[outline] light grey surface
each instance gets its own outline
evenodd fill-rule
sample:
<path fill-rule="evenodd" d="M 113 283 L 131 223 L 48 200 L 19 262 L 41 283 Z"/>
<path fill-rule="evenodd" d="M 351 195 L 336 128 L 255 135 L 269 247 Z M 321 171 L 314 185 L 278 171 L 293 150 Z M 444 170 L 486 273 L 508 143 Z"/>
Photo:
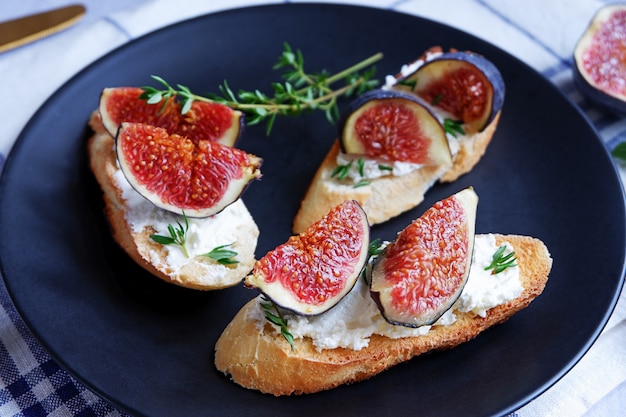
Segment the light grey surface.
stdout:
<path fill-rule="evenodd" d="M 135 7 L 150 0 L 110 0 L 88 1 L 46 0 L 2 0 L 0 3 L 0 21 L 4 21 L 25 16 L 30 14 L 49 10 L 60 7 L 76 4 L 82 4 L 86 6 L 87 10 L 85 17 L 78 23 L 81 25 L 87 25 L 97 20 L 114 12 Z"/>

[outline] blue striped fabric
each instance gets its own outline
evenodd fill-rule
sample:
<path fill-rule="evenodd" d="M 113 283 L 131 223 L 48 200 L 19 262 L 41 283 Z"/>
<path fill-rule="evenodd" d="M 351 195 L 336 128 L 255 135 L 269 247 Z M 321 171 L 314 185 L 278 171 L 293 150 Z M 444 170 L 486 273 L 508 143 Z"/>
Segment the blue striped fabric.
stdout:
<path fill-rule="evenodd" d="M 125 415 L 92 393 L 74 379 L 56 363 L 31 335 L 12 304 L 3 283 L 0 287 L 0 416 L 30 417 L 63 416 L 105 416 L 112 417 Z"/>

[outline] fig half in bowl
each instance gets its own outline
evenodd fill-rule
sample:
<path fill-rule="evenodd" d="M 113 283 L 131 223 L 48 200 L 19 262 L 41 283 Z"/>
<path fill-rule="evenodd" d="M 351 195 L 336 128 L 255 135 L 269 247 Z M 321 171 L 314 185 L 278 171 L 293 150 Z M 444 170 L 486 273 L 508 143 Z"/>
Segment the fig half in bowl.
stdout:
<path fill-rule="evenodd" d="M 604 6 L 594 15 L 590 23 L 577 43 L 574 52 L 574 81 L 579 91 L 595 104 L 604 109 L 622 115 L 626 114 L 626 44 L 624 40 L 626 36 L 626 4 Z"/>

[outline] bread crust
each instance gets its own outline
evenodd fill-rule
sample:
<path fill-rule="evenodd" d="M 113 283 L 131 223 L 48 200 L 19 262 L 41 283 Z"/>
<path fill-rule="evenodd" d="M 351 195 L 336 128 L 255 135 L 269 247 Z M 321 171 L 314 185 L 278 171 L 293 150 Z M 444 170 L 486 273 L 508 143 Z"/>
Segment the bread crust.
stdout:
<path fill-rule="evenodd" d="M 482 131 L 469 135 L 463 136 L 460 142 L 460 147 L 454 158 L 452 167 L 443 174 L 439 180 L 442 182 L 453 182 L 462 175 L 471 171 L 481 159 L 493 137 L 501 115 L 501 110 L 495 116 L 491 123 L 485 127 Z"/>
<path fill-rule="evenodd" d="M 321 218 L 332 208 L 346 200 L 353 199 L 359 202 L 364 209 L 371 225 L 382 223 L 420 204 L 424 199 L 425 193 L 433 186 L 436 181 L 451 182 L 468 172 L 476 165 L 484 154 L 494 134 L 500 118 L 499 111 L 489 125 L 480 132 L 460 137 L 460 149 L 454 156 L 452 166 L 426 166 L 403 176 L 386 176 L 371 180 L 369 185 L 355 188 L 352 183 L 337 180 L 331 176 L 337 165 L 336 159 L 340 149 L 339 141 L 335 140 L 316 172 L 301 202 L 300 207 L 293 221 L 293 233 L 300 233 L 313 223 Z"/>
<path fill-rule="evenodd" d="M 546 246 L 540 239 L 516 235 L 495 235 L 497 244 L 507 241 L 513 245 L 520 269 L 520 277 L 524 290 L 518 298 L 488 310 L 485 317 L 475 316 L 470 313 L 455 312 L 456 322 L 448 326 L 434 326 L 426 335 L 393 339 L 378 335 L 372 335 L 368 346 L 360 350 L 339 348 L 317 351 L 310 338 L 296 339 L 294 352 L 287 341 L 267 323 L 260 324 L 250 317 L 256 305 L 256 299 L 249 301 L 237 314 L 223 332 L 215 346 L 215 366 L 239 385 L 277 396 L 312 393 L 367 379 L 393 366 L 429 351 L 449 349 L 470 340 L 489 327 L 508 320 L 512 315 L 524 308 L 544 290 L 552 264 L 552 259 Z"/>
<path fill-rule="evenodd" d="M 104 128 L 97 112 L 93 112 L 89 123 L 95 133 L 88 140 L 87 146 L 90 168 L 103 192 L 104 210 L 114 239 L 119 245 L 136 263 L 155 276 L 170 283 L 184 287 L 201 290 L 216 290 L 237 285 L 251 270 L 255 261 L 254 252 L 258 241 L 259 229 L 241 199 L 233 204 L 241 215 L 240 221 L 236 228 L 236 239 L 231 248 L 236 251 L 239 263 L 234 266 L 218 266 L 208 257 L 196 256 L 176 271 L 167 262 L 168 251 L 164 246 L 153 241 L 149 236 L 157 231 L 150 227 L 145 227 L 139 232 L 133 230 L 126 217 L 128 208 L 121 189 L 118 185 L 115 175 L 119 170 L 114 149 L 114 139 Z M 219 268 L 219 274 L 215 274 L 216 268 Z"/>

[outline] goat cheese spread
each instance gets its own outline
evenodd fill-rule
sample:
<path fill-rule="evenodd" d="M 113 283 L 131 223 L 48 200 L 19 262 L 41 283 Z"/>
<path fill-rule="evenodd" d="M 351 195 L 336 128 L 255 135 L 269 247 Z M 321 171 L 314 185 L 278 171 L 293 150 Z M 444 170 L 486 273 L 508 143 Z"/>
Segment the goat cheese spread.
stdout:
<path fill-rule="evenodd" d="M 417 328 L 393 325 L 385 320 L 369 293 L 369 287 L 360 277 L 353 289 L 338 304 L 328 311 L 318 316 L 305 316 L 286 314 L 289 330 L 295 339 L 307 337 L 311 338 L 318 351 L 342 347 L 359 350 L 367 346 L 371 335 L 377 334 L 392 338 L 397 338 L 426 335 L 432 326 L 443 326 L 453 324 L 456 320 L 455 312 L 470 312 L 483 317 L 489 309 L 517 298 L 523 290 L 519 277 L 519 267 L 510 267 L 495 275 L 484 269 L 491 263 L 493 255 L 498 248 L 494 235 L 476 235 L 469 278 L 460 297 L 450 309 L 431 326 L 424 326 Z M 266 321 L 260 306 L 252 313 L 259 324 L 260 329 Z M 507 251 L 514 249 L 507 243 Z"/>
<path fill-rule="evenodd" d="M 408 174 L 421 168 L 424 165 L 398 161 L 393 162 L 376 160 L 359 155 L 351 155 L 340 152 L 337 157 L 336 162 L 338 166 L 348 166 L 346 178 L 355 183 L 365 180 L 370 180 L 391 175 L 396 176 L 400 176 Z M 427 54 L 426 59 L 419 59 L 412 63 L 403 65 L 400 72 L 402 77 L 410 75 L 426 62 L 442 54 L 441 52 L 432 52 Z M 456 155 L 460 147 L 459 138 L 454 136 L 449 133 L 445 133 L 452 156 Z M 440 109 L 433 106 L 428 106 L 429 109 L 441 123 L 447 118 L 453 118 L 450 114 Z M 387 75 L 385 79 L 385 84 L 381 89 L 385 90 L 391 89 L 397 82 L 396 76 L 391 75 Z M 359 168 L 356 163 L 350 163 L 362 157 L 364 163 L 362 168 Z"/>
<path fill-rule="evenodd" d="M 348 168 L 345 178 L 349 178 L 352 182 L 356 183 L 362 180 L 369 180 L 388 175 L 401 176 L 416 170 L 424 165 L 407 162 L 397 161 L 391 162 L 369 158 L 359 155 L 355 155 L 339 152 L 336 161 L 338 166 L 347 166 Z M 357 161 L 360 157 L 363 161 L 363 165 L 360 167 Z"/>
<path fill-rule="evenodd" d="M 149 254 L 151 263 L 157 265 L 165 263 L 172 272 L 171 276 L 177 275 L 183 267 L 193 261 L 194 256 L 205 254 L 218 246 L 235 243 L 237 239 L 237 231 L 246 224 L 250 215 L 242 200 L 237 200 L 217 215 L 203 219 L 188 218 L 189 227 L 186 236 L 186 244 L 190 257 L 186 257 L 179 245 L 162 245 L 163 249 L 168 253 L 164 261 L 161 256 L 154 251 Z M 132 187 L 125 177 L 122 171 L 118 169 L 115 175 L 115 181 L 122 191 L 122 197 L 127 204 L 126 219 L 133 232 L 139 233 L 146 227 L 154 228 L 156 234 L 170 236 L 168 225 L 177 226 L 177 222 L 183 224 L 180 216 L 157 207 L 147 200 Z M 207 257 L 207 262 L 203 263 L 206 268 L 206 275 L 211 277 L 211 281 L 218 282 L 228 273 L 228 267 L 212 261 Z"/>
<path fill-rule="evenodd" d="M 413 62 L 408 64 L 404 64 L 401 68 L 400 72 L 400 76 L 403 77 L 409 76 L 427 62 L 443 54 L 443 52 L 427 52 L 425 58 L 416 60 Z M 393 75 L 387 75 L 385 78 L 385 85 L 381 88 L 388 89 L 397 83 L 398 79 Z"/>

